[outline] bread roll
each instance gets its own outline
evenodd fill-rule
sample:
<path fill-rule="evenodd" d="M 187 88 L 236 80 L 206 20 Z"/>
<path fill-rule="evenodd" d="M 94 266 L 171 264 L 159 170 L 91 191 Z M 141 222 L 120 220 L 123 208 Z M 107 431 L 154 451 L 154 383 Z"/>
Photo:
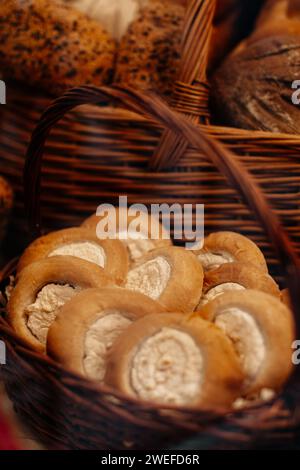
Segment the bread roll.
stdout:
<path fill-rule="evenodd" d="M 139 15 L 132 23 L 120 42 L 118 53 L 115 78 L 116 83 L 128 84 L 143 89 L 150 89 L 154 90 L 160 94 L 170 95 L 173 83 L 179 69 L 180 59 L 182 31 L 183 31 L 185 8 L 181 5 L 154 0 L 148 3 L 146 7 L 142 9 Z"/>
<path fill-rule="evenodd" d="M 47 341 L 47 351 L 50 356 L 72 371 L 98 381 L 102 382 L 105 374 L 107 355 L 110 349 L 124 330 L 137 319 L 149 314 L 161 313 L 166 310 L 158 303 L 139 293 L 129 291 L 119 288 L 105 288 L 101 289 L 88 289 L 80 293 L 73 299 L 63 306 L 49 330 Z"/>
<path fill-rule="evenodd" d="M 0 57 L 4 78 L 10 78 L 20 80 L 29 85 L 37 85 L 46 91 L 55 94 L 59 94 L 71 87 L 87 84 L 101 85 L 109 83 L 111 79 L 115 53 L 115 43 L 98 23 L 88 18 L 82 13 L 58 0 L 7 0 L 0 3 Z"/>
<path fill-rule="evenodd" d="M 291 313 L 280 300 L 263 292 L 252 290 L 226 292 L 206 305 L 199 313 L 202 318 L 215 323 L 215 325 L 222 329 L 232 341 L 241 363 L 246 378 L 244 384 L 243 393 L 247 396 L 258 393 L 261 389 L 267 388 L 279 391 L 292 373 L 292 344 L 295 334 L 294 322 Z"/>
<path fill-rule="evenodd" d="M 247 289 L 258 290 L 270 294 L 279 299 L 281 294 L 278 286 L 271 276 L 263 271 L 255 267 L 248 264 L 234 262 L 221 265 L 216 269 L 209 271 L 205 273 L 202 297 L 198 307 L 199 309 L 218 296 L 228 291 L 237 290 L 243 290 Z"/>
<path fill-rule="evenodd" d="M 37 239 L 25 250 L 18 263 L 18 272 L 33 262 L 54 256 L 74 256 L 96 264 L 104 269 L 113 280 L 118 284 L 124 283 L 128 270 L 128 256 L 127 251 L 122 242 L 118 240 L 99 240 L 95 231 L 84 228 L 79 228 L 75 227 L 50 233 Z"/>
<path fill-rule="evenodd" d="M 216 120 L 223 124 L 248 129 L 281 133 L 300 134 L 299 106 L 294 103 L 292 83 L 300 78 L 296 65 L 300 58 L 299 48 L 300 40 L 300 13 L 298 0 L 268 0 L 264 7 L 253 32 L 225 61 L 215 75 L 212 82 L 212 107 Z"/>
<path fill-rule="evenodd" d="M 268 272 L 266 261 L 258 246 L 248 238 L 236 232 L 231 232 L 225 231 L 212 233 L 205 238 L 203 249 L 194 251 L 194 253 L 202 265 L 205 271 L 215 269 L 222 265 L 227 263 L 238 262 L 253 265 L 265 272 Z"/>
<path fill-rule="evenodd" d="M 203 270 L 201 265 L 190 251 L 177 247 L 168 247 L 154 250 L 146 255 L 130 269 L 127 277 L 126 288 L 128 289 L 140 292 L 161 303 L 168 311 L 187 312 L 192 312 L 198 304 L 201 296 L 203 283 Z"/>
<path fill-rule="evenodd" d="M 83 222 L 82 226 L 89 229 L 95 233 L 100 240 L 108 237 L 112 237 L 116 238 L 117 234 L 128 249 L 128 252 L 131 263 L 133 263 L 146 253 L 156 248 L 171 246 L 172 242 L 169 234 L 157 217 L 141 212 L 136 216 L 130 215 L 130 211 L 124 208 L 113 208 L 110 210 L 108 209 L 104 215 L 92 215 Z"/>
<path fill-rule="evenodd" d="M 105 273 L 101 267 L 87 261 L 70 256 L 58 256 L 40 260 L 29 265 L 20 272 L 16 286 L 12 291 L 8 304 L 8 318 L 13 328 L 26 345 L 37 352 L 45 352 L 46 339 L 49 327 L 55 318 L 60 307 L 83 289 L 113 285 L 113 281 Z"/>
<path fill-rule="evenodd" d="M 204 409 L 228 408 L 239 394 L 244 376 L 241 372 L 237 357 L 230 342 L 222 332 L 213 325 L 198 318 L 190 319 L 179 314 L 170 314 L 148 315 L 134 323 L 123 333 L 110 351 L 105 379 L 105 383 L 130 396 L 151 402 L 192 407 L 200 407 Z"/>

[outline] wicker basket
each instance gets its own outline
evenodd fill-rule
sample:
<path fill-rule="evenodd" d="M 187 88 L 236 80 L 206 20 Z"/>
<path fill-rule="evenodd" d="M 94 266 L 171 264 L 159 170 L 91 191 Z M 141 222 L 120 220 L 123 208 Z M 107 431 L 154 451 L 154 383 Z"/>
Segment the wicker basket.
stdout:
<path fill-rule="evenodd" d="M 269 445 L 277 441 L 282 444 L 292 442 L 297 438 L 297 428 L 300 422 L 300 403 L 298 394 L 300 390 L 300 371 L 296 369 L 295 373 L 282 395 L 270 402 L 253 406 L 245 410 L 229 414 L 220 409 L 206 412 L 185 408 L 163 407 L 127 398 L 109 389 L 70 373 L 43 355 L 32 352 L 17 338 L 3 316 L 0 322 L 0 334 L 8 346 L 8 363 L 2 370 L 7 389 L 16 409 L 42 440 L 52 447 L 67 449 L 91 449 L 160 448 L 192 434 L 199 433 L 199 446 L 203 445 L 204 439 L 207 446 L 223 448 L 235 448 L 248 447 L 257 442 L 261 445 Z M 25 172 L 25 197 L 32 231 L 40 231 L 40 172 L 45 142 L 50 130 L 69 109 L 84 103 L 106 105 L 113 103 L 143 114 L 172 130 L 192 144 L 199 159 L 205 156 L 229 181 L 246 205 L 253 210 L 258 220 L 274 247 L 282 270 L 290 286 L 295 309 L 295 319 L 300 320 L 300 305 L 298 298 L 300 283 L 300 268 L 299 261 L 289 240 L 258 186 L 232 153 L 187 119 L 175 113 L 165 104 L 156 97 L 120 88 L 104 88 L 82 87 L 71 91 L 55 102 L 43 115 L 34 133 L 28 151 Z"/>
<path fill-rule="evenodd" d="M 278 264 L 268 240 L 257 223 L 232 189 L 228 187 L 224 178 L 207 159 L 199 157 L 197 152 L 191 147 L 184 152 L 187 144 L 181 143 L 170 159 L 164 145 L 159 146 L 165 151 L 151 158 L 161 136 L 161 126 L 126 110 L 88 106 L 67 114 L 58 126 L 53 129 L 48 140 L 43 167 L 44 179 L 42 201 L 45 230 L 78 224 L 85 217 L 92 213 L 100 202 L 114 202 L 117 194 L 127 194 L 130 203 L 139 202 L 146 203 L 176 201 L 183 203 L 201 201 L 206 205 L 206 227 L 208 232 L 225 228 L 240 231 L 252 237 L 267 254 L 272 273 L 279 276 Z M 177 110 L 184 112 L 195 122 L 202 122 L 210 134 L 218 138 L 240 158 L 246 168 L 256 177 L 276 212 L 282 219 L 299 252 L 300 248 L 299 226 L 300 214 L 299 196 L 300 182 L 300 137 L 209 126 L 208 92 L 206 69 L 215 0 L 192 0 L 187 14 L 183 36 L 182 65 L 179 80 L 176 84 L 173 103 Z M 8 83 L 7 105 L 1 109 L 0 129 L 1 135 L 0 160 L 3 171 L 10 179 L 16 192 L 16 210 L 13 220 L 18 229 L 17 240 L 25 240 L 25 222 L 23 206 L 22 172 L 25 152 L 33 129 L 41 113 L 51 102 L 49 98 L 32 90 Z M 160 171 L 153 172 L 154 167 Z"/>
<path fill-rule="evenodd" d="M 78 223 L 101 202 L 113 202 L 119 194 L 127 194 L 130 202 L 204 203 L 206 207 L 206 230 L 227 229 L 239 230 L 261 245 L 275 274 L 289 283 L 293 297 L 296 320 L 300 320 L 300 304 L 297 298 L 300 286 L 300 271 L 297 253 L 300 248 L 299 231 L 300 137 L 215 127 L 209 124 L 208 91 L 205 74 L 214 0 L 191 0 L 183 38 L 183 56 L 181 76 L 175 86 L 173 106 L 185 116 L 173 112 L 158 98 L 119 88 L 98 88 L 84 87 L 71 91 L 53 103 L 42 116 L 33 134 L 28 151 L 24 178 L 26 202 L 31 224 L 31 235 L 39 233 L 41 228 L 40 211 L 42 206 L 43 228 L 49 229 Z M 45 357 L 28 350 L 15 335 L 7 323 L 4 315 L 0 322 L 0 334 L 8 347 L 8 365 L 1 369 L 10 395 L 18 412 L 48 446 L 55 448 L 97 449 L 158 448 L 173 444 L 185 437 L 199 433 L 197 444 L 198 448 L 247 448 L 253 445 L 293 445 L 297 441 L 300 421 L 300 379 L 298 369 L 282 395 L 268 403 L 254 405 L 248 409 L 227 415 L 221 410 L 214 410 L 210 413 L 186 409 L 159 406 L 128 399 L 70 373 Z M 21 193 L 19 169 L 22 164 L 24 145 L 42 108 L 49 103 L 42 95 L 28 115 L 23 95 L 16 95 L 2 126 L 5 134 L 3 158 Z M 278 222 L 278 214 L 295 242 L 293 246 Z M 14 270 L 12 263 L 2 274 L 3 279 Z M 80 111 L 72 111 L 78 105 L 85 105 Z M 251 172 L 263 191 L 257 188 Z M 28 97 L 28 108 L 33 101 Z"/>

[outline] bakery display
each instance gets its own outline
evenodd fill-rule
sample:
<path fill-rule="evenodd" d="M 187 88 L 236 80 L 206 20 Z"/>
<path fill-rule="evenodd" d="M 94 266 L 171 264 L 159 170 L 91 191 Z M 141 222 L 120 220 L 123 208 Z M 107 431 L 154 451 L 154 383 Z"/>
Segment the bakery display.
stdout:
<path fill-rule="evenodd" d="M 116 209 L 112 207 L 111 210 L 107 209 L 103 215 L 92 215 L 83 222 L 82 226 L 89 229 L 95 233 L 99 239 L 103 239 L 107 237 L 113 237 L 118 238 L 124 243 L 127 248 L 131 263 L 133 263 L 146 253 L 156 248 L 165 247 L 173 245 L 168 232 L 155 216 L 150 216 L 146 213 L 140 212 L 136 215 L 131 215 L 126 208 L 120 208 Z"/>
<path fill-rule="evenodd" d="M 59 0 L 7 0 L 0 5 L 0 54 L 3 74 L 5 79 L 14 79 L 23 81 L 28 85 L 38 86 L 48 93 L 59 94 L 72 87 L 85 84 L 92 84 L 100 86 L 111 82 L 115 53 L 115 42 L 104 30 L 99 23 L 91 19 L 71 6 Z"/>
<path fill-rule="evenodd" d="M 235 232 L 224 232 L 213 232 L 204 239 L 204 247 L 200 250 L 194 251 L 195 255 L 202 265 L 205 271 L 218 268 L 221 265 L 233 262 L 241 262 L 247 264 L 249 263 L 266 272 L 268 271 L 267 265 L 264 256 L 258 246 L 248 238 Z"/>
<path fill-rule="evenodd" d="M 299 4 L 297 0 L 267 0 L 258 19 L 253 33 L 241 43 L 233 53 L 227 57 L 221 67 L 216 71 L 212 86 L 212 102 L 215 115 L 218 121 L 228 125 L 247 129 L 294 134 L 299 134 L 299 106 L 296 106 L 292 99 L 293 91 L 292 82 L 299 79 L 296 65 L 299 61 L 299 39 L 300 23 Z"/>
<path fill-rule="evenodd" d="M 95 380 L 102 382 L 105 376 L 107 356 L 117 339 L 134 321 L 146 315 L 166 311 L 160 304 L 139 293 L 129 291 L 122 288 L 104 288 L 102 289 L 88 289 L 82 292 L 63 306 L 50 328 L 47 340 L 47 350 L 48 354 L 69 369 Z"/>
<path fill-rule="evenodd" d="M 228 291 L 250 289 L 258 290 L 280 298 L 281 294 L 278 286 L 271 276 L 257 267 L 242 263 L 233 262 L 220 265 L 218 268 L 206 272 L 204 278 L 203 290 L 201 299 L 198 308 L 200 308 L 218 296 Z"/>
<path fill-rule="evenodd" d="M 192 312 L 200 300 L 203 283 L 203 270 L 201 265 L 192 253 L 179 247 L 168 247 L 154 250 L 147 254 L 129 270 L 125 287 L 129 289 L 140 292 L 155 300 L 157 300 L 170 311 L 183 312 Z"/>
<path fill-rule="evenodd" d="M 49 327 L 55 318 L 60 307 L 83 289 L 113 285 L 113 280 L 104 272 L 103 268 L 87 261 L 70 256 L 58 256 L 40 260 L 29 265 L 19 273 L 16 286 L 12 291 L 8 304 L 8 319 L 16 332 L 28 346 L 36 351 L 45 352 L 46 339 Z"/>
<path fill-rule="evenodd" d="M 117 284 L 121 284 L 125 282 L 128 270 L 128 256 L 127 251 L 122 242 L 118 240 L 105 239 L 103 240 L 99 239 L 94 231 L 87 228 L 75 227 L 50 233 L 37 239 L 29 245 L 19 260 L 17 270 L 19 272 L 27 266 L 32 263 L 39 260 L 56 256 L 72 256 L 83 259 L 102 267 Z"/>
<path fill-rule="evenodd" d="M 232 341 L 243 369 L 245 376 L 243 391 L 245 395 L 255 394 L 263 388 L 267 388 L 279 391 L 290 375 L 293 367 L 291 356 L 291 346 L 295 336 L 295 329 L 291 312 L 280 300 L 268 294 L 252 290 L 227 292 L 216 298 L 201 309 L 199 315 L 206 320 L 210 321 L 223 330 Z"/>
<path fill-rule="evenodd" d="M 109 356 L 105 382 L 123 393 L 145 400 L 162 404 L 185 405 L 191 407 L 199 406 L 205 408 L 218 408 L 230 406 L 233 400 L 238 396 L 243 378 L 237 359 L 232 346 L 224 334 L 211 324 L 198 318 L 183 318 L 181 314 L 162 314 L 147 316 L 136 322 L 126 330 L 112 349 Z"/>

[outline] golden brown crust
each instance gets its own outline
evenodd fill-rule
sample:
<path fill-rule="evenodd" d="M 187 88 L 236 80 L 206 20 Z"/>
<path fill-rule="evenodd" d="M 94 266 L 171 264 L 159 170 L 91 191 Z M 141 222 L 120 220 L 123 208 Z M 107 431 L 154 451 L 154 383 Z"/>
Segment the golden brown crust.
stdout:
<path fill-rule="evenodd" d="M 246 289 L 258 290 L 269 294 L 280 299 L 280 291 L 278 286 L 271 276 L 263 271 L 253 266 L 242 263 L 227 263 L 216 269 L 206 272 L 204 278 L 203 291 L 203 295 L 207 294 L 211 289 L 222 284 L 229 283 L 234 283 L 238 284 Z"/>
<path fill-rule="evenodd" d="M 154 250 L 147 254 L 131 268 L 134 269 L 146 263 L 159 257 L 164 258 L 169 264 L 171 268 L 171 275 L 166 287 L 159 297 L 159 301 L 167 310 L 188 313 L 193 311 L 198 304 L 201 296 L 203 284 L 203 279 L 204 275 L 202 267 L 195 257 L 192 252 L 178 247 L 168 247 Z"/>
<path fill-rule="evenodd" d="M 120 43 L 118 54 L 115 79 L 116 83 L 129 84 L 145 89 L 153 89 L 160 93 L 169 95 L 174 81 L 180 65 L 180 57 L 181 43 L 184 20 L 185 8 L 178 4 L 164 3 L 160 1 L 153 1 L 148 5 L 142 9 L 137 19 L 133 21 L 127 32 L 123 37 Z"/>
<path fill-rule="evenodd" d="M 258 246 L 248 238 L 236 232 L 224 231 L 212 233 L 205 238 L 203 249 L 194 252 L 196 256 L 203 253 L 211 253 L 209 252 L 220 253 L 224 252 L 228 253 L 233 257 L 232 261 L 248 264 L 249 263 L 266 272 L 268 272 L 268 270 L 265 258 Z"/>
<path fill-rule="evenodd" d="M 99 240 L 95 232 L 87 228 L 75 227 L 53 232 L 34 240 L 24 252 L 19 261 L 17 270 L 19 274 L 25 267 L 34 262 L 48 257 L 54 250 L 62 246 L 78 242 L 89 242 L 94 243 L 103 249 L 105 254 L 105 261 L 104 270 L 114 279 L 117 284 L 123 284 L 127 275 L 129 264 L 127 251 L 122 242 L 118 240 Z"/>
<path fill-rule="evenodd" d="M 237 308 L 251 315 L 255 321 L 263 337 L 265 346 L 265 356 L 261 366 L 252 382 L 248 384 L 244 391 L 247 395 L 258 392 L 263 388 L 267 388 L 278 390 L 283 386 L 291 373 L 293 367 L 292 365 L 291 346 L 294 339 L 295 331 L 294 322 L 291 313 L 282 302 L 274 297 L 263 292 L 251 290 L 228 292 L 217 298 L 203 307 L 198 314 L 203 318 L 209 321 L 214 322 L 219 314 L 223 311 L 229 308 Z"/>
<path fill-rule="evenodd" d="M 129 327 L 119 338 L 110 352 L 105 380 L 107 384 L 128 395 L 135 396 L 135 392 L 130 385 L 129 374 L 133 355 L 136 349 L 144 340 L 155 334 L 165 327 L 173 328 L 187 333 L 192 337 L 200 349 L 204 359 L 204 376 L 201 389 L 193 402 L 188 406 L 196 406 L 205 409 L 230 407 L 233 401 L 239 394 L 244 377 L 241 371 L 236 355 L 230 342 L 222 332 L 213 325 L 198 318 L 191 318 L 174 313 L 150 315 L 139 320 Z"/>
<path fill-rule="evenodd" d="M 282 290 L 281 293 L 281 300 L 286 306 L 287 307 L 292 311 L 293 310 L 290 296 L 289 289 L 285 288 L 287 289 Z"/>
<path fill-rule="evenodd" d="M 79 374 L 86 375 L 83 365 L 83 360 L 85 352 L 84 345 L 85 336 L 91 325 L 109 311 L 116 310 L 123 313 L 128 319 L 135 320 L 145 315 L 160 313 L 165 311 L 164 307 L 140 293 L 133 292 L 120 288 L 88 289 L 77 295 L 61 308 L 59 313 L 49 330 L 47 341 L 47 350 L 48 354 L 69 369 Z"/>
<path fill-rule="evenodd" d="M 24 81 L 28 84 L 41 86 L 48 92 L 59 94 L 71 87 L 86 84 L 94 84 L 99 86 L 108 83 L 111 78 L 115 52 L 115 43 L 97 22 L 93 21 L 72 7 L 56 0 L 8 0 L 1 2 L 0 13 L 0 50 L 2 69 L 6 77 Z"/>
<path fill-rule="evenodd" d="M 144 234 L 151 243 L 149 249 L 172 246 L 172 242 L 168 233 L 156 217 L 146 214 L 141 213 L 137 217 L 148 229 L 147 233 Z M 81 226 L 97 233 L 99 239 L 104 238 L 105 235 L 102 234 L 102 228 L 99 224 L 102 220 L 108 217 L 107 213 L 103 215 L 93 215 L 84 220 Z M 136 215 L 130 215 L 126 209 L 113 208 L 112 221 L 116 216 L 116 227 L 118 232 L 121 224 L 122 227 L 123 222 L 120 223 L 120 218 L 126 215 L 127 221 L 127 229 L 138 220 Z M 138 256 L 125 240 L 123 240 L 124 244 L 127 246 L 131 263 L 134 263 L 138 258 Z M 157 231 L 157 238 L 154 238 L 151 232 L 151 223 L 155 226 L 154 230 Z M 143 240 L 136 240 L 137 248 Z M 139 252 L 139 247 L 137 251 Z"/>
<path fill-rule="evenodd" d="M 27 320 L 25 314 L 25 308 L 35 302 L 37 295 L 42 288 L 48 284 L 66 284 L 84 289 L 95 287 L 103 287 L 115 284 L 104 271 L 103 269 L 93 264 L 75 257 L 59 256 L 41 260 L 31 264 L 22 270 L 18 278 L 17 284 L 12 293 L 8 303 L 8 317 L 11 324 L 15 331 L 30 348 L 40 352 L 44 352 L 46 347 L 33 335 L 27 327 Z"/>

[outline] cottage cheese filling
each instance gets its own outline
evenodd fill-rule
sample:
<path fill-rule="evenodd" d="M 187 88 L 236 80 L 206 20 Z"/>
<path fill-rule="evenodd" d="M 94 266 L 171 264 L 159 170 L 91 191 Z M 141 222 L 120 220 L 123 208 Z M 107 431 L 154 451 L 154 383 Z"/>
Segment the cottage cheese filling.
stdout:
<path fill-rule="evenodd" d="M 215 324 L 222 329 L 231 340 L 239 357 L 248 382 L 252 381 L 256 376 L 265 356 L 265 346 L 264 339 L 254 318 L 248 313 L 236 307 L 232 307 L 225 309 L 216 317 Z"/>
<path fill-rule="evenodd" d="M 84 348 L 85 354 L 83 361 L 84 369 L 88 377 L 89 377 L 98 381 L 103 381 L 106 369 L 106 360 L 108 352 L 117 338 L 132 322 L 132 321 L 127 318 L 121 312 L 115 311 L 111 311 L 97 320 L 89 329 L 86 335 Z"/>
<path fill-rule="evenodd" d="M 203 296 L 199 304 L 199 307 L 202 307 L 220 295 L 221 295 L 227 291 L 238 290 L 245 290 L 245 287 L 237 283 L 233 283 L 229 282 L 227 283 L 223 283 L 214 287 L 211 289 L 205 294 Z"/>
<path fill-rule="evenodd" d="M 105 266 L 106 257 L 104 249 L 99 245 L 97 243 L 84 241 L 86 242 L 79 242 L 69 243 L 58 247 L 49 254 L 49 257 L 56 256 L 72 256 L 77 257 L 96 264 L 101 267 Z"/>
<path fill-rule="evenodd" d="M 220 266 L 227 263 L 234 262 L 235 260 L 233 256 L 229 253 L 224 251 L 220 252 L 209 252 L 199 253 L 197 256 L 198 260 L 200 261 L 202 265 L 204 270 L 207 271 L 218 268 Z"/>
<path fill-rule="evenodd" d="M 144 341 L 135 351 L 132 360 L 128 379 L 134 392 L 140 398 L 153 401 L 180 405 L 191 404 L 200 393 L 203 379 L 203 358 L 200 350 L 189 334 L 170 327 L 164 327 L 158 332 Z"/>
<path fill-rule="evenodd" d="M 140 292 L 155 300 L 159 298 L 165 289 L 171 276 L 171 266 L 165 258 L 161 257 L 157 257 L 129 271 L 127 278 L 126 288 L 132 290 Z"/>
<path fill-rule="evenodd" d="M 26 308 L 24 313 L 28 317 L 27 326 L 31 332 L 42 344 L 46 344 L 46 341 L 49 328 L 57 316 L 58 310 L 61 307 L 77 293 L 80 291 L 80 287 L 74 287 L 67 285 L 48 284 L 44 287 L 41 290 L 38 294 L 34 303 L 30 305 Z"/>

